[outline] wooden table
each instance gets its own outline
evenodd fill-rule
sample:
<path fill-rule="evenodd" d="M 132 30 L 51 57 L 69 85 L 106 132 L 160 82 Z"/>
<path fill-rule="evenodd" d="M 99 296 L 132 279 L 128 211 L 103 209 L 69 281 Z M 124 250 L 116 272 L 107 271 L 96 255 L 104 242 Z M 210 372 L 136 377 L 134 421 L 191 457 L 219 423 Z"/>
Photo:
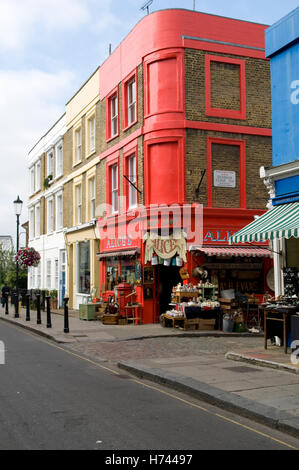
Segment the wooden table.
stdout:
<path fill-rule="evenodd" d="M 166 320 L 171 320 L 173 328 L 175 328 L 176 324 L 178 323 L 180 324 L 185 321 L 185 316 L 183 315 L 173 316 L 166 313 L 162 315 L 161 314 L 162 326 L 165 327 L 166 325 Z"/>

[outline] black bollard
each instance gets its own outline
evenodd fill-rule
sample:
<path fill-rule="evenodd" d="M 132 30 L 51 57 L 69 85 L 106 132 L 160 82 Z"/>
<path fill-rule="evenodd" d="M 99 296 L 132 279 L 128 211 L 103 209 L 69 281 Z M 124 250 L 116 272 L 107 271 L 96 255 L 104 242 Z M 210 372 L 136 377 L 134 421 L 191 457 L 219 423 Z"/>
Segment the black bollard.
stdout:
<path fill-rule="evenodd" d="M 64 333 L 69 333 L 69 327 L 68 310 L 68 306 L 67 304 L 69 300 L 69 298 L 64 298 Z"/>
<path fill-rule="evenodd" d="M 47 319 L 47 328 L 51 328 L 52 327 L 51 323 L 51 319 L 50 302 L 50 296 L 46 296 L 45 299 L 46 299 L 46 303 Z"/>
<path fill-rule="evenodd" d="M 15 314 L 14 316 L 15 318 L 19 318 L 19 301 L 18 294 L 15 294 L 15 299 L 14 297 L 15 305 Z"/>
<path fill-rule="evenodd" d="M 26 321 L 30 321 L 30 294 L 26 294 Z"/>
<path fill-rule="evenodd" d="M 41 312 L 40 299 L 41 295 L 40 294 L 36 294 L 36 299 L 37 315 L 37 324 L 41 324 Z"/>

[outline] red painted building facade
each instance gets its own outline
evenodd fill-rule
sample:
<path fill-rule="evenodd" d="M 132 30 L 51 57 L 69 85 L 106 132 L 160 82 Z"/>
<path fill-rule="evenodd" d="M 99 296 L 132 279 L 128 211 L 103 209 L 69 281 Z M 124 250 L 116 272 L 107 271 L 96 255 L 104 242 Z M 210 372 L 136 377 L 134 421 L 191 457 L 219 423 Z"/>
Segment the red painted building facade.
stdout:
<path fill-rule="evenodd" d="M 109 206 L 103 217 L 98 222 L 101 232 L 99 260 L 101 272 L 101 294 L 108 295 L 123 277 L 133 285 L 136 291 L 135 300 L 140 303 L 143 323 L 157 322 L 167 305 L 172 286 L 181 281 L 179 266 L 175 266 L 173 231 L 186 231 L 186 219 L 171 215 L 168 222 L 161 222 L 161 216 L 149 218 L 149 208 L 153 205 L 176 205 L 190 214 L 188 220 L 194 231 L 202 232 L 202 244 L 187 238 L 184 266 L 189 274 L 189 282 L 196 283 L 200 280 L 193 276 L 195 267 L 206 265 L 212 277 L 218 277 L 220 289 L 234 288 L 239 291 L 261 294 L 269 288 L 265 281 L 271 262 L 261 247 L 247 247 L 245 257 L 228 245 L 228 237 L 264 212 L 268 194 L 259 178 L 259 167 L 271 163 L 271 120 L 269 64 L 264 54 L 264 31 L 267 26 L 185 10 L 164 10 L 147 15 L 134 28 L 100 68 L 100 95 L 105 111 L 105 146 L 99 157 L 106 170 L 106 201 Z M 157 241 L 155 246 L 169 251 L 169 266 L 160 258 L 160 264 L 154 265 L 146 258 L 146 239 L 150 229 L 156 229 Z M 203 219 L 194 217 L 198 203 L 203 207 Z M 170 237 L 164 236 L 163 227 L 170 229 Z"/>

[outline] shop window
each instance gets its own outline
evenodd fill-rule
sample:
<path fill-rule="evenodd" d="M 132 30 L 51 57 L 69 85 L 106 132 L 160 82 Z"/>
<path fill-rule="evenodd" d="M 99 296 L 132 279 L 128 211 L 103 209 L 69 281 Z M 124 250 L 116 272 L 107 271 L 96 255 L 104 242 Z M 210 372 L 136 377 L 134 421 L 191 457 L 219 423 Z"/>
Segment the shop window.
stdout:
<path fill-rule="evenodd" d="M 286 255 L 287 267 L 296 267 L 298 271 L 299 269 L 299 240 L 296 238 L 291 237 L 293 238 L 287 239 L 285 240 L 286 246 Z"/>
<path fill-rule="evenodd" d="M 125 259 L 121 259 L 121 279 L 130 284 L 133 285 L 136 283 L 136 260 L 134 259 L 127 259 L 123 258 Z"/>
<path fill-rule="evenodd" d="M 108 258 L 106 261 L 106 290 L 110 291 L 114 290 L 114 287 L 118 284 L 119 270 L 119 263 L 117 258 Z"/>
<path fill-rule="evenodd" d="M 85 242 L 78 242 L 78 260 L 77 264 L 78 270 L 78 293 L 86 294 L 90 294 L 90 242 L 89 241 Z"/>

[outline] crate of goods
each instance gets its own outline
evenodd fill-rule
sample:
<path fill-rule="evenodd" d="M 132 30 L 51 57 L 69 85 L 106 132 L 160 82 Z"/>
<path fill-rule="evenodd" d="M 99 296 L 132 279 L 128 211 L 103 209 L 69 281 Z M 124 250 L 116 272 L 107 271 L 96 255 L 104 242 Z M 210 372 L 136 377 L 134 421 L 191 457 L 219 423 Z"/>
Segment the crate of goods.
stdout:
<path fill-rule="evenodd" d="M 128 319 L 126 318 L 119 318 L 118 321 L 118 325 L 127 325 L 128 323 Z"/>
<path fill-rule="evenodd" d="M 199 319 L 198 329 L 201 330 L 214 330 L 215 326 L 216 319 Z"/>
<path fill-rule="evenodd" d="M 109 324 L 118 325 L 119 315 L 115 314 L 104 314 L 102 317 L 102 322 L 107 325 Z"/>
<path fill-rule="evenodd" d="M 199 324 L 199 320 L 198 318 L 188 319 L 186 318 L 184 321 L 184 330 L 193 330 L 198 329 Z"/>
<path fill-rule="evenodd" d="M 80 320 L 96 320 L 96 308 L 95 304 L 80 304 L 79 307 L 79 316 Z"/>

